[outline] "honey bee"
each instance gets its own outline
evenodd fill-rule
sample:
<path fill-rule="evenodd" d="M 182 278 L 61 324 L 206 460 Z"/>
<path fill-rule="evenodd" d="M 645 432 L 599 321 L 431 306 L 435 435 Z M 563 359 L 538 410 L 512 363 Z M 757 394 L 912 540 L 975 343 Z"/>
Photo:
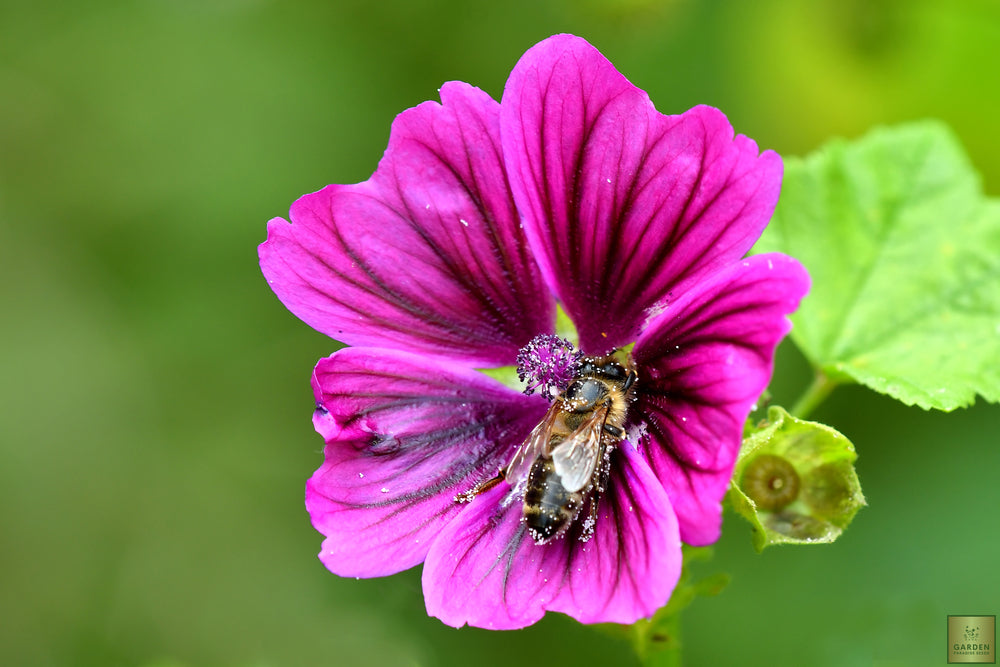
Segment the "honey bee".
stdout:
<path fill-rule="evenodd" d="M 516 495 L 523 495 L 522 518 L 536 544 L 544 544 L 563 536 L 590 499 L 589 518 L 584 528 L 584 540 L 590 534 L 596 520 L 598 502 L 608 483 L 611 451 L 625 438 L 625 421 L 638 376 L 630 356 L 622 363 L 611 355 L 603 357 L 583 357 L 566 389 L 556 397 L 543 418 L 522 443 L 507 466 L 494 478 L 483 483 L 458 499 L 467 501 L 506 478 Z"/>

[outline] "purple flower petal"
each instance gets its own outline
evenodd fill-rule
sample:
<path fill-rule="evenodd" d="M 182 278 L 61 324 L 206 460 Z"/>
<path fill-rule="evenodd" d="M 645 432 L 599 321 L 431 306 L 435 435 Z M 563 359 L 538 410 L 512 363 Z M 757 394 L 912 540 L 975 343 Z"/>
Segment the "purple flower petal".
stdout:
<path fill-rule="evenodd" d="M 373 177 L 356 185 L 332 185 L 297 200 L 290 210 L 291 225 L 279 218 L 268 223 L 268 240 L 259 247 L 262 270 L 275 293 L 293 313 L 321 332 L 348 344 L 429 352 L 484 366 L 513 364 L 518 350 L 537 334 L 552 331 L 555 306 L 526 245 L 503 168 L 499 138 L 499 105 L 481 90 L 454 81 L 440 88 L 442 104 L 428 102 L 400 114 L 393 124 L 387 150 Z"/>
<path fill-rule="evenodd" d="M 315 527 L 326 536 L 319 558 L 331 571 L 342 576 L 382 576 L 406 569 L 422 562 L 434 537 L 465 507 L 452 499 L 498 472 L 545 412 L 546 400 L 521 395 L 474 371 L 400 351 L 348 348 L 318 362 L 312 381 L 319 407 L 313 420 L 326 441 L 325 462 L 307 483 L 306 505 Z"/>
<path fill-rule="evenodd" d="M 595 534 L 589 542 L 580 542 L 581 523 L 579 519 L 565 537 L 542 546 L 533 543 L 521 519 L 521 502 L 513 502 L 504 507 L 501 501 L 510 488 L 504 483 L 478 498 L 446 527 L 432 546 L 423 569 L 423 587 L 428 613 L 453 626 L 469 625 L 497 629 L 522 628 L 539 620 L 546 611 L 561 611 L 584 623 L 611 622 L 628 624 L 649 616 L 666 603 L 680 575 L 682 557 L 676 519 L 664 490 L 637 452 L 626 442 L 613 454 L 610 487 L 601 500 Z"/>
<path fill-rule="evenodd" d="M 528 237 L 546 279 L 578 327 L 582 349 L 591 355 L 635 340 L 648 310 L 673 291 L 678 294 L 698 279 L 743 256 L 759 236 L 771 216 L 779 194 L 782 170 L 780 158 L 769 150 L 758 156 L 758 146 L 745 136 L 736 136 L 722 112 L 702 105 L 676 117 L 659 114 L 644 92 L 630 83 L 590 43 L 568 34 L 541 41 L 520 59 L 507 82 L 501 105 L 501 133 L 507 171 Z"/>
<path fill-rule="evenodd" d="M 741 442 L 743 425 L 753 405 L 770 381 L 775 346 L 792 326 L 785 316 L 793 312 L 809 287 L 809 277 L 798 262 L 781 254 L 753 256 L 705 279 L 655 318 L 637 342 L 633 354 L 641 370 L 639 399 L 633 408 L 633 417 L 644 421 L 648 432 L 642 444 L 648 462 L 664 486 L 678 515 L 682 540 L 693 545 L 709 544 L 718 538 L 721 520 L 721 504 Z"/>

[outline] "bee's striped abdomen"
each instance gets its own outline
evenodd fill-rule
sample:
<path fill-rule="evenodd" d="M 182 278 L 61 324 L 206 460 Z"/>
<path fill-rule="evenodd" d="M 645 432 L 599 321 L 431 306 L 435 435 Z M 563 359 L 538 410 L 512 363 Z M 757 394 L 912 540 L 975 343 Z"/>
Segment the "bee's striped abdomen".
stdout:
<path fill-rule="evenodd" d="M 551 459 L 540 458 L 532 465 L 525 491 L 523 506 L 523 517 L 530 533 L 536 543 L 542 544 L 560 535 L 576 517 L 582 505 L 583 497 L 581 492 L 568 492 L 560 482 L 560 478 Z"/>

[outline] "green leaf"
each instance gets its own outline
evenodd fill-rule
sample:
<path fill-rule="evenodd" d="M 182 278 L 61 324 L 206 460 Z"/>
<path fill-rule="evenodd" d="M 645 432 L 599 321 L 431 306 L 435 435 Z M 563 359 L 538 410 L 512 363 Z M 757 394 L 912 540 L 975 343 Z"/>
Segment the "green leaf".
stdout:
<path fill-rule="evenodd" d="M 982 196 L 980 182 L 959 144 L 947 128 L 933 121 L 877 130 L 854 142 L 835 140 L 806 159 L 787 159 L 782 196 L 773 219 L 754 252 L 782 251 L 801 260 L 811 274 L 814 286 L 793 318 L 792 338 L 816 368 L 834 381 L 855 381 L 911 405 L 948 410 L 972 404 L 977 393 L 990 401 L 1000 401 L 1000 202 Z"/>
<path fill-rule="evenodd" d="M 735 468 L 728 498 L 733 508 L 752 524 L 754 548 L 758 551 L 775 544 L 811 544 L 832 542 L 842 533 L 865 502 L 854 467 L 856 453 L 851 441 L 827 425 L 792 418 L 782 407 L 769 407 L 767 420 L 754 432 L 744 439 Z"/>

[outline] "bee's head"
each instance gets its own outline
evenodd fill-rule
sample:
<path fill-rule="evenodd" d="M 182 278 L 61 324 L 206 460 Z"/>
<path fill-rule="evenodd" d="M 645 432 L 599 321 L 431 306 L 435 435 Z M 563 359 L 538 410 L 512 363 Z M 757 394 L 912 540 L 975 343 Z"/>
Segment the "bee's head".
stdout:
<path fill-rule="evenodd" d="M 568 407 L 575 412 L 583 412 L 594 409 L 608 394 L 608 387 L 606 383 L 593 377 L 580 377 L 571 382 L 564 394 L 564 399 Z"/>
<path fill-rule="evenodd" d="M 613 382 L 625 382 L 628 378 L 629 372 L 622 364 L 610 357 L 584 357 L 580 362 L 576 372 L 579 377 L 594 377 Z"/>
<path fill-rule="evenodd" d="M 592 357 L 584 357 L 580 362 L 577 368 L 577 377 L 593 377 L 620 384 L 629 385 L 633 382 L 636 374 L 633 370 L 627 368 L 621 363 L 611 357 L 596 358 Z"/>

